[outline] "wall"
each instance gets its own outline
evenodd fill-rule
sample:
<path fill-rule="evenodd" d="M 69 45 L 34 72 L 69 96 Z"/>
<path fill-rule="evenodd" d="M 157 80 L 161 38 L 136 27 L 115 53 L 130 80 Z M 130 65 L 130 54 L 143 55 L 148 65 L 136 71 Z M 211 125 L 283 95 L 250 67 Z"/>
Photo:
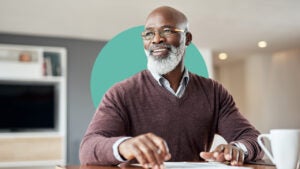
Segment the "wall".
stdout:
<path fill-rule="evenodd" d="M 221 82 L 224 87 L 233 95 L 236 103 L 241 113 L 245 114 L 245 75 L 244 77 L 245 72 L 244 68 L 245 64 L 243 60 L 242 60 L 229 64 L 225 64 L 220 67 L 215 67 L 215 79 Z"/>
<path fill-rule="evenodd" d="M 208 72 L 209 78 L 213 78 L 214 76 L 213 66 L 212 53 L 210 49 L 205 49 L 202 48 L 198 49 L 202 56 L 206 64 Z"/>
<path fill-rule="evenodd" d="M 0 43 L 21 44 L 30 45 L 53 46 L 66 47 L 68 52 L 67 63 L 68 68 L 67 87 L 67 95 L 68 101 L 67 105 L 68 113 L 68 127 L 67 132 L 68 136 L 67 145 L 68 145 L 67 150 L 67 164 L 79 164 L 78 154 L 79 146 L 80 142 L 85 131 L 94 113 L 95 109 L 92 103 L 90 95 L 89 80 L 90 82 L 90 72 L 93 65 L 94 61 L 98 54 L 101 48 L 104 46 L 105 42 L 101 41 L 83 40 L 76 39 L 58 38 L 45 37 L 29 36 L 13 35 L 9 34 L 0 34 Z"/>
<path fill-rule="evenodd" d="M 262 132 L 267 132 L 273 128 L 300 128 L 300 106 L 299 102 L 300 98 L 300 92 L 299 88 L 300 84 L 300 50 L 289 50 L 291 51 L 286 51 L 275 53 L 271 56 L 256 56 L 251 58 L 247 68 L 252 71 L 254 64 L 260 63 L 260 68 L 255 71 L 261 71 L 253 73 L 249 71 L 248 75 L 252 74 L 252 78 L 248 81 L 247 93 L 252 95 L 254 97 L 248 97 L 249 102 L 248 109 L 252 119 L 256 117 L 256 121 Z M 256 107 L 256 111 L 251 111 L 252 107 Z M 249 85 L 254 83 L 257 81 L 256 85 Z"/>
<path fill-rule="evenodd" d="M 273 128 L 300 128 L 300 106 L 299 102 L 300 98 L 300 92 L 299 88 L 300 84 L 300 50 L 289 50 L 271 54 L 273 55 L 260 55 L 250 56 L 241 61 L 233 63 L 218 66 L 217 73 L 217 78 L 232 94 L 241 110 L 244 114 L 257 128 L 259 130 L 264 133 Z"/>

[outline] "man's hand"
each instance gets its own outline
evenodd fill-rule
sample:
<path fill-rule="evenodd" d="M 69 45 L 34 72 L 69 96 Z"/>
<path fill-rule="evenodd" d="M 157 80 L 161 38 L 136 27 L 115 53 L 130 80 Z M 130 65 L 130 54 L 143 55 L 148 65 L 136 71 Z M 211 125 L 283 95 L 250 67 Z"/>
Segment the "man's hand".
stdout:
<path fill-rule="evenodd" d="M 157 136 L 152 133 L 148 133 L 135 137 L 131 138 L 123 142 L 119 145 L 119 152 L 125 159 L 130 160 L 136 158 L 139 163 L 145 168 L 161 169 L 164 168 L 163 163 L 165 161 L 170 159 L 171 157 L 168 147 L 165 141 L 161 138 Z"/>
<path fill-rule="evenodd" d="M 201 151 L 200 156 L 207 161 L 211 161 L 226 162 L 230 162 L 230 164 L 235 166 L 239 166 L 243 165 L 244 161 L 244 152 L 240 149 L 230 144 L 220 144 L 222 145 L 218 145 L 214 151 L 210 152 L 202 152 Z"/>

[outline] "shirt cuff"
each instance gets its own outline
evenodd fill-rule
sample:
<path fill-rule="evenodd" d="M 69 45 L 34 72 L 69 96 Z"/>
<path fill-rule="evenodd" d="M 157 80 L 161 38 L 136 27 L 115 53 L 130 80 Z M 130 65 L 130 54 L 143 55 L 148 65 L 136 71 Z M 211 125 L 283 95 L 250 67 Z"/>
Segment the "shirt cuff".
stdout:
<path fill-rule="evenodd" d="M 112 149 L 113 147 L 113 154 L 116 159 L 121 162 L 125 162 L 128 160 L 126 160 L 122 157 L 121 156 L 118 150 L 119 145 L 124 141 L 132 137 L 124 137 L 122 138 L 121 138 L 114 143 Z"/>
<path fill-rule="evenodd" d="M 239 148 L 244 152 L 245 158 L 248 156 L 248 151 L 246 147 L 243 143 L 239 142 L 231 142 L 231 144 L 233 144 L 235 146 Z"/>

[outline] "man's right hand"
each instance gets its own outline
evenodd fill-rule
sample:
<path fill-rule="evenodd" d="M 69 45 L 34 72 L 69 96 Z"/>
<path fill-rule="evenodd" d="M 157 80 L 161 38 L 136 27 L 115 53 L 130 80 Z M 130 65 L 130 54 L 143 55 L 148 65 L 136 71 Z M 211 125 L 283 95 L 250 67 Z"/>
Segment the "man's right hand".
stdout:
<path fill-rule="evenodd" d="M 127 160 L 135 159 L 145 168 L 161 169 L 164 168 L 163 163 L 165 161 L 169 160 L 171 157 L 168 147 L 164 139 L 161 138 L 152 133 L 149 133 L 141 135 L 126 140 L 120 144 L 118 149 L 120 154 L 121 155 Z"/>

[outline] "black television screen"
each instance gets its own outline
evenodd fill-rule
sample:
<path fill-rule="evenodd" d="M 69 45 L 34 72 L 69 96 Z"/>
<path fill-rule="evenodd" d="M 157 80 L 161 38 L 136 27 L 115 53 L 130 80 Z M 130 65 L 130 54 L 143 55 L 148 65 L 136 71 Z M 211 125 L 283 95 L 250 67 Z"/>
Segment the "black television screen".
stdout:
<path fill-rule="evenodd" d="M 55 84 L 23 84 L 13 83 L 15 84 L 7 83 L 0 83 L 0 112 L 1 116 L 0 121 L 0 131 L 21 131 L 25 130 L 54 129 L 55 127 L 55 112 L 56 108 L 55 93 Z"/>

